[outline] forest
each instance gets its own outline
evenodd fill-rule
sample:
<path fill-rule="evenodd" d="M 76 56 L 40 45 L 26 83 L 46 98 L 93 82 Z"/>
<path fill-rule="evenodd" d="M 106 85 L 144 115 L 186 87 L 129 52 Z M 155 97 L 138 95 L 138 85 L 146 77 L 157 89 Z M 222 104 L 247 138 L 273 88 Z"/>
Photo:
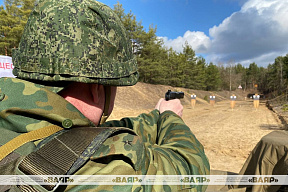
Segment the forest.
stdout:
<path fill-rule="evenodd" d="M 119 2 L 112 8 L 119 17 L 127 30 L 128 35 L 131 40 L 133 52 L 137 59 L 141 82 L 153 84 L 160 84 L 193 89 L 211 91 L 217 91 L 224 90 L 235 91 L 240 84 L 244 90 L 256 90 L 260 93 L 274 93 L 278 95 L 286 91 L 288 74 L 288 54 L 275 58 L 274 63 L 267 63 L 267 67 L 258 66 L 255 62 L 251 63 L 247 68 L 240 63 L 236 63 L 232 60 L 227 63 L 207 63 L 204 57 L 197 55 L 188 42 L 184 43 L 182 52 L 177 52 L 171 48 L 165 47 L 162 39 L 158 38 L 156 34 L 157 30 L 157 26 L 150 25 L 149 29 L 146 29 L 142 26 L 141 21 L 137 21 L 136 15 L 130 10 L 127 14 L 122 6 Z M 6 55 L 11 56 L 11 52 L 13 48 L 17 48 L 26 23 L 30 13 L 36 0 L 4 0 L 4 6 L 0 6 L 0 55 Z"/>

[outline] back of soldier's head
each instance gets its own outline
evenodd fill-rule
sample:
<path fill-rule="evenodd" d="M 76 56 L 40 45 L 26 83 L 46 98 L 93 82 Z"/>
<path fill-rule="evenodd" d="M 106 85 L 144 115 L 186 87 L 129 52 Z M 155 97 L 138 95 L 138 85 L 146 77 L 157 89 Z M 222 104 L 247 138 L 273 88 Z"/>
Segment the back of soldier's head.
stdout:
<path fill-rule="evenodd" d="M 120 20 L 114 12 L 107 6 L 93 0 L 40 0 L 36 5 L 29 18 L 25 28 L 18 48 L 13 50 L 13 62 L 15 66 L 13 72 L 18 78 L 40 82 L 40 84 L 50 84 L 54 86 L 71 82 L 97 83 L 105 85 L 122 86 L 135 84 L 138 79 L 137 64 L 131 48 L 131 42 L 128 38 L 126 31 Z"/>

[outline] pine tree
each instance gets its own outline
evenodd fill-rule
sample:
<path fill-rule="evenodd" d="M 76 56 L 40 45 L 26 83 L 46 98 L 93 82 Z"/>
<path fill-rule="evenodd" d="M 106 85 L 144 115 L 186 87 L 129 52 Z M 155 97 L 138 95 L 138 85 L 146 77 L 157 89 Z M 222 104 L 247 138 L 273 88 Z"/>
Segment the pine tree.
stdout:
<path fill-rule="evenodd" d="M 33 9 L 34 3 L 35 0 L 5 0 L 4 5 L 5 3 L 5 9 L 2 5 L 0 8 L 0 54 L 4 55 L 8 55 L 11 56 L 13 48 L 17 48 L 19 44 L 23 31 L 31 11 Z"/>
<path fill-rule="evenodd" d="M 206 62 L 204 58 L 203 57 L 199 57 L 197 60 L 196 66 L 197 76 L 195 78 L 196 84 L 195 89 L 197 89 L 204 90 L 206 87 L 205 83 L 206 81 L 206 71 L 205 73 L 206 69 Z"/>
<path fill-rule="evenodd" d="M 206 71 L 206 90 L 209 91 L 216 91 L 220 89 L 221 83 L 220 73 L 218 67 L 216 66 L 212 63 L 211 63 L 207 66 Z"/>
<path fill-rule="evenodd" d="M 179 64 L 180 59 L 180 55 L 174 50 L 171 48 L 169 48 L 168 53 L 167 51 L 168 57 L 167 63 L 165 66 L 167 73 L 167 85 L 176 86 L 174 87 L 179 87 L 181 86 L 181 82 L 180 78 L 183 73 L 181 68 Z"/>
<path fill-rule="evenodd" d="M 196 60 L 197 60 L 195 52 L 192 48 L 188 43 L 189 42 L 185 42 L 183 49 L 183 53 L 179 55 L 183 56 L 182 57 L 180 64 L 181 62 L 181 68 L 183 72 L 182 76 L 181 77 L 182 86 L 185 87 L 193 89 L 196 89 L 197 85 L 197 80 L 198 70 L 196 64 Z"/>
<path fill-rule="evenodd" d="M 259 69 L 256 63 L 254 62 L 250 64 L 248 70 L 247 69 L 247 74 L 248 84 L 250 89 L 255 89 L 256 87 L 254 86 L 259 84 L 258 79 L 259 73 Z"/>

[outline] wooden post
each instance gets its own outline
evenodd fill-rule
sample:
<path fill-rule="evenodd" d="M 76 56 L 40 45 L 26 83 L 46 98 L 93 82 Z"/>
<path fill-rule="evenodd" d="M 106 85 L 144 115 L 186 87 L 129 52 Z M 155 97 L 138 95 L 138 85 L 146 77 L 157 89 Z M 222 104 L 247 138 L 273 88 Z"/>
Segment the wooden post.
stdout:
<path fill-rule="evenodd" d="M 213 93 L 210 97 L 210 104 L 213 108 L 215 104 L 215 100 L 216 98 L 214 94 Z"/>
<path fill-rule="evenodd" d="M 191 99 L 191 105 L 194 110 L 196 103 L 196 95 L 193 93 L 192 92 Z"/>
<path fill-rule="evenodd" d="M 231 97 L 230 95 L 230 101 L 231 99 L 230 105 L 232 110 L 234 110 L 236 99 L 237 98 L 234 93 Z"/>
<path fill-rule="evenodd" d="M 253 99 L 254 108 L 257 110 L 259 106 L 259 104 L 260 94 L 259 96 L 256 92 L 255 96 L 254 94 L 253 97 L 254 101 Z"/>

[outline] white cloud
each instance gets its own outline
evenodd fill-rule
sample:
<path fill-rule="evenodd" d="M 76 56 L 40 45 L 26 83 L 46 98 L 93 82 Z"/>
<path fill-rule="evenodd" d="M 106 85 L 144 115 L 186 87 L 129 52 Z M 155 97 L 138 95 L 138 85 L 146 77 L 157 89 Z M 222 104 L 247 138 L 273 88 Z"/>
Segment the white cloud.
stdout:
<path fill-rule="evenodd" d="M 288 16 L 288 0 L 248 0 L 242 7 L 240 11 L 234 13 L 223 21 L 220 25 L 210 28 L 209 33 L 209 37 L 201 32 L 195 32 L 187 31 L 183 36 L 173 40 L 164 39 L 165 45 L 172 46 L 175 50 L 180 51 L 183 44 L 186 40 L 190 44 L 197 54 L 207 54 L 206 61 L 219 62 L 227 62 L 232 60 L 236 62 L 241 62 L 246 65 L 253 62 L 259 65 L 265 66 L 274 62 L 275 57 L 282 55 L 286 55 L 288 52 L 288 24 L 287 20 Z"/>
<path fill-rule="evenodd" d="M 267 66 L 268 64 L 272 64 L 274 62 L 275 58 L 282 55 L 283 56 L 287 54 L 287 52 L 269 52 L 271 53 L 264 54 L 258 57 L 250 59 L 240 61 L 238 62 L 245 66 L 250 66 L 248 65 L 254 62 L 257 64 L 264 63 L 262 64 L 266 64 L 263 66 Z"/>
<path fill-rule="evenodd" d="M 204 53 L 209 49 L 210 45 L 210 41 L 209 37 L 204 34 L 204 32 L 196 31 L 197 32 L 193 31 L 194 32 L 187 30 L 189 31 L 186 31 L 183 37 L 180 36 L 175 39 L 169 39 L 166 37 L 159 37 L 162 38 L 164 42 L 166 47 L 170 48 L 171 46 L 175 51 L 180 52 L 184 51 L 183 50 L 183 45 L 187 42 L 192 46 L 193 50 L 197 53 Z"/>

